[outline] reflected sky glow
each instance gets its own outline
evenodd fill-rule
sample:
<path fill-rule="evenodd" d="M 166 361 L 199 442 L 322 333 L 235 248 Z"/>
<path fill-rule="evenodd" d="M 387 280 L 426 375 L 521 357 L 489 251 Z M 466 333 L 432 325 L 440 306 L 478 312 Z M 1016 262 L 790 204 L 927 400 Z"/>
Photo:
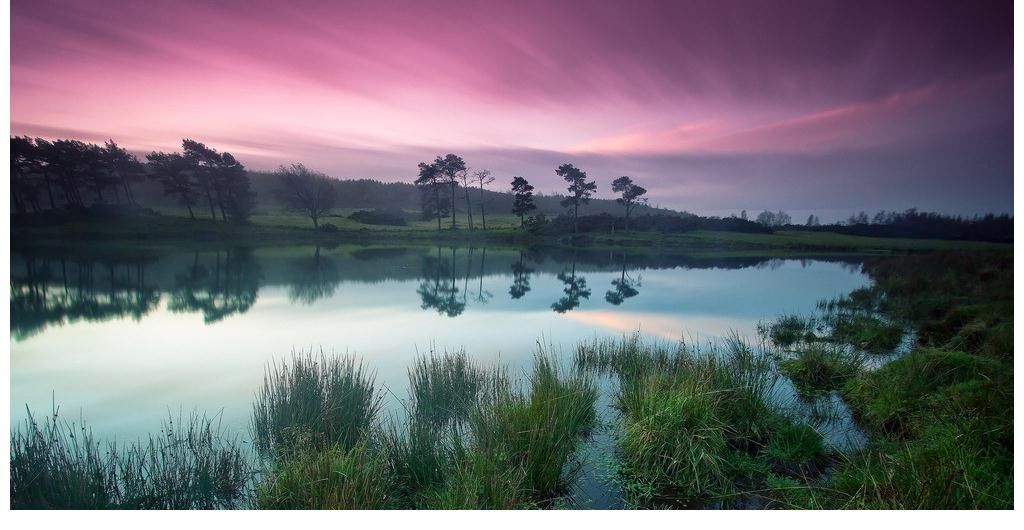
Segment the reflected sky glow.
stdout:
<path fill-rule="evenodd" d="M 753 338 L 757 321 L 792 312 L 809 313 L 818 300 L 845 294 L 868 281 L 850 265 L 826 262 L 775 261 L 748 268 L 698 268 L 676 267 L 627 271 L 628 276 L 638 280 L 637 294 L 616 306 L 605 301 L 605 294 L 623 274 L 615 259 L 608 266 L 576 265 L 577 278 L 584 278 L 592 294 L 575 309 L 559 315 L 550 307 L 564 292 L 555 272 L 571 264 L 551 259 L 531 266 L 530 291 L 517 300 L 508 295 L 513 278 L 508 263 L 517 263 L 518 253 L 487 252 L 485 268 L 478 248 L 474 255 L 460 249 L 454 261 L 457 298 L 466 302 L 465 311 L 453 318 L 422 307 L 421 284 L 433 285 L 434 278 L 420 272 L 418 278 L 340 279 L 331 294 L 307 304 L 294 302 L 295 284 L 274 284 L 277 271 L 290 271 L 311 252 L 278 263 L 256 252 L 262 284 L 251 308 L 207 325 L 199 312 L 169 312 L 170 295 L 165 294 L 157 307 L 136 321 L 129 318 L 54 324 L 20 340 L 11 339 L 11 422 L 21 421 L 27 403 L 35 412 L 49 412 L 53 395 L 66 418 L 84 417 L 100 434 L 136 437 L 154 429 L 168 410 L 222 412 L 226 425 L 243 431 L 267 362 L 297 349 L 318 348 L 361 355 L 393 395 L 405 397 L 406 369 L 417 352 L 464 348 L 476 359 L 525 367 L 540 342 L 568 354 L 578 341 L 641 330 L 647 337 L 673 341 L 682 338 L 714 338 L 734 331 Z M 145 276 L 157 284 L 181 278 L 179 263 L 192 264 L 192 255 L 166 257 L 149 265 Z M 361 265 L 370 270 L 401 270 L 394 265 L 350 261 L 341 251 L 322 257 L 338 267 L 343 278 Z M 60 283 L 51 283 L 47 289 L 60 292 Z M 420 254 L 404 257 L 414 264 Z M 212 255 L 198 258 L 210 264 Z M 433 259 L 433 250 L 422 255 Z"/>

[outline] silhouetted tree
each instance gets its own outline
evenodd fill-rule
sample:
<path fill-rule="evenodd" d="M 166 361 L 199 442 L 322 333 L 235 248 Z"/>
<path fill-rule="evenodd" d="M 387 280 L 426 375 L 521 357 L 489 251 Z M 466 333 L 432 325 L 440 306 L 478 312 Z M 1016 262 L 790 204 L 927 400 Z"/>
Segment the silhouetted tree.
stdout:
<path fill-rule="evenodd" d="M 438 155 L 433 164 L 437 169 L 443 181 L 449 185 L 450 191 L 450 204 L 452 220 L 451 228 L 455 229 L 457 225 L 456 218 L 456 210 L 455 203 L 457 183 L 467 170 L 467 167 L 464 160 L 459 156 L 450 153 L 442 157 Z"/>
<path fill-rule="evenodd" d="M 250 180 L 244 166 L 229 153 L 220 153 L 200 142 L 188 139 L 183 140 L 184 157 L 193 163 L 193 173 L 201 191 L 206 196 L 212 218 L 216 218 L 215 204 L 225 222 L 229 220 L 240 223 L 247 221 L 255 202 L 255 194 L 251 190 Z"/>
<path fill-rule="evenodd" d="M 310 170 L 301 164 L 294 164 L 289 167 L 281 166 L 275 173 L 278 181 L 275 190 L 275 196 L 289 209 L 301 212 L 311 218 L 315 228 L 319 228 L 319 218 L 326 214 L 335 207 L 337 197 L 333 180 L 324 174 L 316 171 Z"/>
<path fill-rule="evenodd" d="M 529 212 L 536 209 L 533 199 L 533 193 L 534 187 L 528 183 L 526 179 L 520 176 L 515 176 L 512 181 L 513 207 L 511 212 L 520 217 L 521 224 L 521 228 L 525 228 L 525 215 Z"/>
<path fill-rule="evenodd" d="M 184 139 L 182 143 L 183 149 L 183 156 L 191 165 L 190 171 L 202 195 L 206 198 L 212 220 L 217 218 L 215 207 L 214 197 L 218 192 L 217 187 L 214 181 L 216 177 L 215 172 L 216 160 L 220 157 L 215 151 L 204 144 L 190 139 Z M 226 214 L 222 203 L 218 197 L 222 219 L 226 222 Z"/>
<path fill-rule="evenodd" d="M 597 187 L 596 182 L 586 180 L 587 176 L 586 173 L 570 164 L 563 164 L 556 169 L 556 175 L 560 176 L 569 184 L 568 188 L 569 196 L 562 200 L 560 204 L 564 207 L 571 207 L 573 212 L 574 226 L 574 233 L 578 233 L 578 228 L 579 208 L 581 204 L 587 204 Z"/>
<path fill-rule="evenodd" d="M 869 220 L 867 215 L 864 211 L 860 211 L 857 215 L 848 217 L 847 224 L 852 225 L 864 225 L 869 224 Z"/>
<path fill-rule="evenodd" d="M 457 179 L 461 185 L 466 206 L 467 223 L 470 230 L 474 229 L 470 192 L 470 187 L 474 177 L 467 171 L 462 171 L 457 174 Z"/>
<path fill-rule="evenodd" d="M 819 226 L 820 226 L 820 221 L 816 215 L 812 214 L 810 214 L 806 222 L 806 226 L 810 227 Z"/>
<path fill-rule="evenodd" d="M 83 186 L 93 191 L 96 195 L 98 203 L 106 203 L 102 191 L 117 184 L 119 179 L 115 176 L 106 163 L 103 149 L 94 144 L 85 144 L 78 141 L 79 149 L 76 154 L 78 165 L 77 175 Z"/>
<path fill-rule="evenodd" d="M 191 173 L 194 163 L 177 153 L 154 152 L 147 155 L 152 171 L 152 177 L 162 184 L 164 195 L 177 196 L 181 204 L 187 208 L 191 218 L 195 219 L 193 208 L 200 194 Z"/>
<path fill-rule="evenodd" d="M 638 185 L 634 184 L 631 178 L 627 176 L 621 176 L 613 181 L 612 188 L 615 193 L 620 193 L 621 197 L 617 198 L 616 202 L 625 207 L 625 230 L 628 231 L 629 227 L 630 214 L 636 205 L 646 203 L 647 199 L 641 196 L 647 193 L 646 189 Z"/>
<path fill-rule="evenodd" d="M 489 170 L 484 169 L 477 171 L 473 174 L 474 180 L 479 185 L 479 200 L 482 228 L 482 229 L 486 231 L 486 222 L 484 200 L 484 194 L 485 186 L 491 184 L 494 180 Z"/>
<path fill-rule="evenodd" d="M 740 214 L 740 219 L 744 220 L 744 221 L 748 220 L 748 215 L 746 210 L 744 209 L 743 209 Z"/>
<path fill-rule="evenodd" d="M 781 210 L 776 213 L 769 211 L 764 211 L 760 213 L 756 219 L 756 222 L 767 227 L 776 227 L 790 224 L 792 220 L 789 214 Z"/>
<path fill-rule="evenodd" d="M 80 190 L 85 180 L 83 174 L 92 168 L 95 154 L 86 143 L 75 140 L 55 140 L 45 152 L 47 163 L 57 175 L 66 204 L 82 207 L 84 203 Z"/>
<path fill-rule="evenodd" d="M 106 142 L 101 154 L 103 163 L 115 182 L 119 182 L 128 203 L 137 204 L 130 183 L 143 181 L 145 175 L 143 166 L 136 156 L 130 153 L 125 149 L 120 147 L 111 139 Z"/>
<path fill-rule="evenodd" d="M 442 199 L 441 192 L 443 184 L 441 172 L 436 164 L 430 164 L 421 162 L 419 165 L 419 174 L 415 184 L 421 191 L 422 209 L 424 216 L 431 215 L 436 215 L 438 231 L 441 229 L 441 219 L 447 212 L 447 201 Z"/>
<path fill-rule="evenodd" d="M 53 175 L 53 170 L 50 164 L 55 152 L 53 145 L 48 141 L 37 137 L 34 142 L 35 146 L 32 159 L 34 167 L 39 171 L 47 192 L 50 208 L 55 210 L 56 206 L 53 189 L 54 185 L 51 179 Z"/>
<path fill-rule="evenodd" d="M 34 210 L 39 211 L 38 196 L 39 189 L 36 183 L 30 177 L 35 167 L 36 159 L 36 148 L 29 137 L 10 137 L 10 160 L 11 198 L 16 213 L 26 213 L 26 205 L 32 206 Z"/>

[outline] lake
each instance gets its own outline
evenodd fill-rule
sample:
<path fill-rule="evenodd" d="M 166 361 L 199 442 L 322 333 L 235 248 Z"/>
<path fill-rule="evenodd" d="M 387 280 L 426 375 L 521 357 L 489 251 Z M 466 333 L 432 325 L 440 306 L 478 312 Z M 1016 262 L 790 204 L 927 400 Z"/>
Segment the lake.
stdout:
<path fill-rule="evenodd" d="M 220 415 L 224 426 L 246 438 L 252 400 L 269 362 L 287 358 L 291 352 L 311 349 L 359 355 L 376 373 L 377 384 L 387 390 L 385 410 L 396 411 L 407 394 L 407 368 L 417 354 L 464 348 L 471 357 L 524 370 L 541 344 L 548 351 L 570 353 L 578 342 L 601 337 L 616 337 L 636 331 L 653 340 L 715 341 L 733 332 L 755 340 L 757 324 L 788 313 L 810 314 L 819 300 L 840 296 L 869 283 L 856 258 L 786 259 L 750 257 L 712 258 L 625 255 L 615 251 L 519 250 L 505 248 L 287 247 L 168 249 L 97 245 L 75 251 L 59 248 L 15 249 L 12 254 L 11 349 L 11 423 L 19 426 L 26 417 L 26 405 L 37 415 L 45 415 L 58 405 L 63 418 L 85 421 L 100 438 L 136 439 L 158 429 L 162 418 L 195 410 Z"/>

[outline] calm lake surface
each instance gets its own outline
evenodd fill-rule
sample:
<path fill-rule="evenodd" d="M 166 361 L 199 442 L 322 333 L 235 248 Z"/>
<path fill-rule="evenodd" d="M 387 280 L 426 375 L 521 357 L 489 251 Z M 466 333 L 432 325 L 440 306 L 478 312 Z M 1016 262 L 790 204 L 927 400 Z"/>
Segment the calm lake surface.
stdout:
<path fill-rule="evenodd" d="M 26 405 L 39 417 L 58 406 L 64 419 L 84 419 L 100 438 L 135 439 L 157 430 L 163 417 L 197 411 L 221 415 L 224 426 L 246 439 L 252 398 L 261 383 L 268 362 L 308 348 L 360 355 L 377 373 L 377 384 L 387 388 L 387 409 L 396 410 L 407 394 L 407 368 L 416 354 L 463 348 L 478 360 L 507 363 L 515 374 L 525 370 L 541 342 L 549 350 L 570 354 L 578 342 L 600 337 L 616 337 L 638 330 L 649 338 L 715 340 L 733 331 L 755 340 L 757 323 L 789 313 L 811 314 L 817 301 L 842 295 L 868 283 L 856 259 L 802 260 L 755 258 L 703 259 L 623 255 L 617 252 L 553 252 L 474 248 L 377 248 L 327 247 L 208 248 L 184 251 L 124 247 L 104 248 L 98 244 L 87 252 L 47 249 L 13 250 L 11 286 L 11 423 L 16 427 L 26 418 Z"/>

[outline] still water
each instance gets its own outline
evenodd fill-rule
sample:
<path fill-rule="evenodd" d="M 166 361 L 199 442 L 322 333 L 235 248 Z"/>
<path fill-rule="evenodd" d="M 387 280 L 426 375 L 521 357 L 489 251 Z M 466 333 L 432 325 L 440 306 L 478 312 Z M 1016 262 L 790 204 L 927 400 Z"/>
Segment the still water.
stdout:
<path fill-rule="evenodd" d="M 754 339 L 757 322 L 789 313 L 810 314 L 818 300 L 840 296 L 869 283 L 854 259 L 696 258 L 632 256 L 616 252 L 527 251 L 477 248 L 381 248 L 321 247 L 207 248 L 188 250 L 89 247 L 89 251 L 60 249 L 13 250 L 11 286 L 11 423 L 16 427 L 26 418 L 26 407 L 43 416 L 59 405 L 61 417 L 85 420 L 101 438 L 136 439 L 156 430 L 163 417 L 196 411 L 220 415 L 224 426 L 246 437 L 252 397 L 261 383 L 268 362 L 309 348 L 360 355 L 376 372 L 377 384 L 386 388 L 387 406 L 393 411 L 407 394 L 407 368 L 416 354 L 463 348 L 477 360 L 509 364 L 513 372 L 525 370 L 539 345 L 569 354 L 579 341 L 639 331 L 648 338 L 713 340 L 733 332 Z"/>

